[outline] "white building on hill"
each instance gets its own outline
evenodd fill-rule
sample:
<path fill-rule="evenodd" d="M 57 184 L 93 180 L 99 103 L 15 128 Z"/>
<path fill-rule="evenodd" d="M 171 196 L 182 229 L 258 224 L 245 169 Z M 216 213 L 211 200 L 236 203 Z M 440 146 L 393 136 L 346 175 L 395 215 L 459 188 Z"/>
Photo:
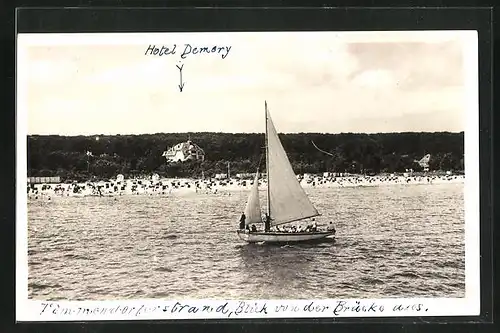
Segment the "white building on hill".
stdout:
<path fill-rule="evenodd" d="M 162 156 L 166 158 L 169 162 L 183 162 L 191 160 L 200 161 L 204 161 L 205 155 L 204 151 L 199 146 L 188 140 L 189 141 L 179 143 L 165 151 Z"/>

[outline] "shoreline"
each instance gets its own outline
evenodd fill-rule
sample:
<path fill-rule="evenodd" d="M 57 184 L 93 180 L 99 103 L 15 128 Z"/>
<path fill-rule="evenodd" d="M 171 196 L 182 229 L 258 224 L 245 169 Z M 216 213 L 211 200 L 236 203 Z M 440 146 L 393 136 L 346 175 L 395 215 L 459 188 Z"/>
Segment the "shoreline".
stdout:
<path fill-rule="evenodd" d="M 254 180 L 226 179 L 219 180 L 211 179 L 177 179 L 165 178 L 163 179 L 131 179 L 89 182 L 82 183 L 34 184 L 27 184 L 27 191 L 28 199 L 38 199 L 56 197 L 118 196 L 129 195 L 175 195 L 198 194 L 229 195 L 234 192 L 249 191 Z M 389 175 L 387 176 L 361 176 L 327 177 L 318 176 L 299 180 L 304 189 L 317 188 L 342 188 L 405 185 L 428 185 L 454 183 L 464 183 L 465 175 L 441 175 L 411 176 Z M 262 190 L 268 187 L 265 179 L 259 179 L 259 185 Z"/>

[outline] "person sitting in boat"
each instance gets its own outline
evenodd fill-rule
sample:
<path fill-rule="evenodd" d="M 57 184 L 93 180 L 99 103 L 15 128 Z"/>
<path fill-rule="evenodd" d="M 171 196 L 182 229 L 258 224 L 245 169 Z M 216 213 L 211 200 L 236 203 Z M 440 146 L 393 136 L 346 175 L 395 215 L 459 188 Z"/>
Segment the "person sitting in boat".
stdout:
<path fill-rule="evenodd" d="M 241 229 L 245 229 L 245 223 L 246 217 L 244 213 L 242 213 L 240 220 L 239 228 Z"/>
<path fill-rule="evenodd" d="M 336 231 L 335 228 L 332 222 L 330 222 L 327 228 L 327 231 L 332 231 L 335 235 Z"/>
<path fill-rule="evenodd" d="M 281 232 L 281 231 L 278 226 L 275 226 L 275 228 L 277 232 Z"/>
<path fill-rule="evenodd" d="M 308 225 L 307 225 L 306 229 L 305 227 L 305 232 L 311 232 L 312 230 L 312 224 Z"/>
<path fill-rule="evenodd" d="M 271 220 L 270 216 L 266 213 L 265 218 L 265 232 L 269 232 L 270 230 L 270 224 Z"/>
<path fill-rule="evenodd" d="M 251 227 L 251 231 L 254 232 L 258 231 L 257 230 L 256 226 L 253 224 Z"/>

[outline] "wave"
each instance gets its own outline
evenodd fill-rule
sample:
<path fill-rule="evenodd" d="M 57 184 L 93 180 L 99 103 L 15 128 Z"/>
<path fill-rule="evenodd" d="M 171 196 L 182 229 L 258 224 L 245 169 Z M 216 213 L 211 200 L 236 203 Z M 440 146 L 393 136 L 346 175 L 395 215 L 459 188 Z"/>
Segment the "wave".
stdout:
<path fill-rule="evenodd" d="M 441 264 L 442 267 L 457 268 L 463 269 L 465 267 L 465 263 L 461 260 L 457 261 L 447 260 Z"/>
<path fill-rule="evenodd" d="M 35 290 L 40 290 L 56 288 L 60 288 L 63 287 L 59 284 L 58 283 L 52 284 L 49 283 L 44 281 L 45 282 L 32 282 L 28 283 L 28 288 Z"/>
<path fill-rule="evenodd" d="M 161 238 L 166 239 L 175 239 L 179 237 L 180 236 L 178 236 L 175 234 L 167 234 L 169 235 L 165 235 L 165 236 Z"/>
<path fill-rule="evenodd" d="M 380 279 L 372 277 L 362 277 L 361 276 L 360 281 L 362 284 L 375 285 L 384 284 L 384 281 Z"/>
<path fill-rule="evenodd" d="M 92 260 L 95 258 L 91 258 L 93 257 L 78 254 L 74 254 L 70 253 L 69 254 L 65 254 L 64 253 L 63 258 L 71 259 L 88 260 Z"/>
<path fill-rule="evenodd" d="M 158 267 L 154 269 L 155 271 L 162 272 L 173 272 L 174 270 L 170 268 L 166 267 Z"/>
<path fill-rule="evenodd" d="M 388 276 L 388 278 L 397 278 L 401 277 L 406 278 L 413 278 L 418 279 L 422 278 L 422 276 L 414 272 L 406 271 L 404 272 L 399 272 Z"/>

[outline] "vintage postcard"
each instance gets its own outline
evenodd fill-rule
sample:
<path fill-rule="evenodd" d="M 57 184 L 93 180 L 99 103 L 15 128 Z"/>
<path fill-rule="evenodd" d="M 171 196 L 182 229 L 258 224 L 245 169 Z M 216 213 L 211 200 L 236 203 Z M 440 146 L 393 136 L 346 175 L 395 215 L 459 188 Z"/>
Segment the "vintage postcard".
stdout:
<path fill-rule="evenodd" d="M 19 34 L 17 48 L 17 255 L 16 316 L 19 321 L 186 319 L 435 316 L 480 315 L 479 244 L 479 201 L 478 44 L 476 31 L 353 32 L 294 32 Z"/>

